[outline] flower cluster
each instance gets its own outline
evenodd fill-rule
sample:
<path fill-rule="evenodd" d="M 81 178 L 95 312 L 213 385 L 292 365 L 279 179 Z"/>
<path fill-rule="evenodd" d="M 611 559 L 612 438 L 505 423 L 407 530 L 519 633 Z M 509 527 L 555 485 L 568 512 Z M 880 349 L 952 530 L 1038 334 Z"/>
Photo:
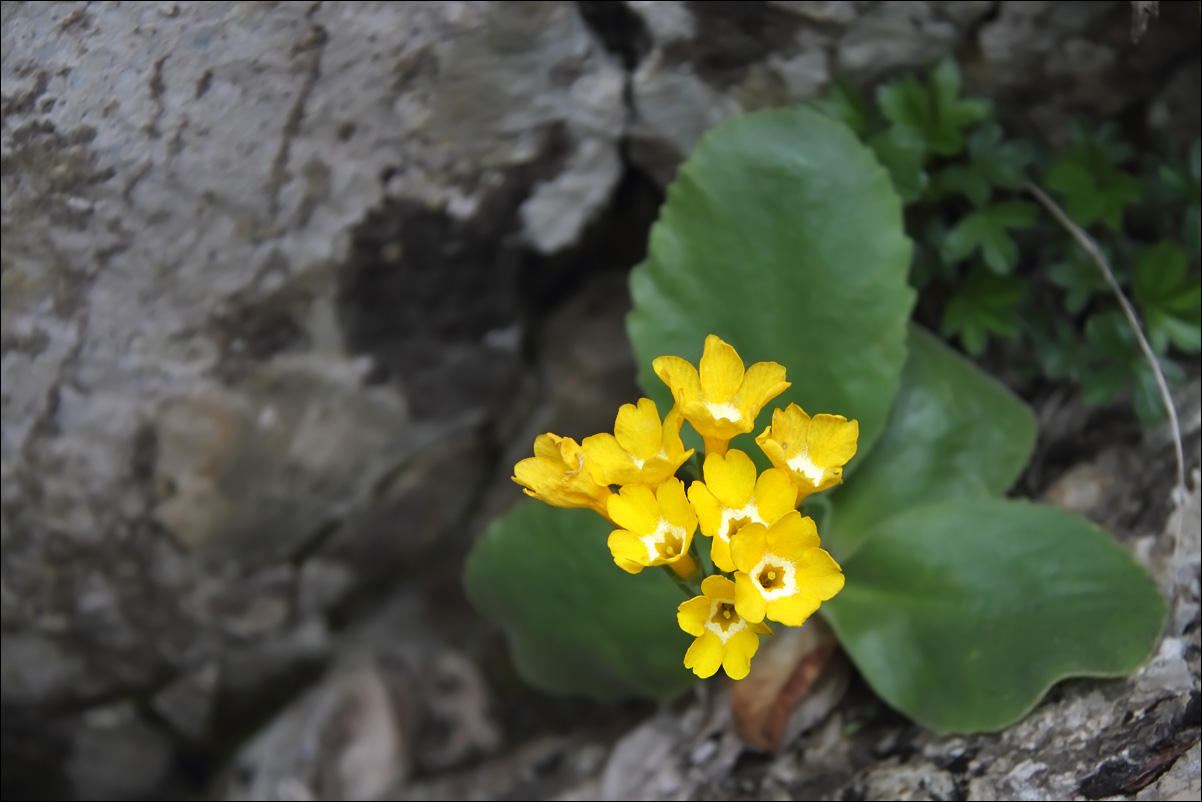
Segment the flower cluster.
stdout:
<path fill-rule="evenodd" d="M 762 634 L 772 634 L 764 620 L 797 627 L 843 587 L 844 578 L 838 565 L 822 547 L 814 522 L 796 509 L 808 496 L 841 483 L 843 466 L 855 453 L 859 424 L 837 415 L 808 415 L 795 404 L 774 411 L 770 425 L 754 439 L 773 466 L 759 473 L 748 454 L 728 446 L 734 436 L 751 432 L 762 407 L 789 387 L 782 365 L 764 361 L 746 368 L 733 347 L 710 334 L 698 369 L 682 358 L 664 355 L 653 362 L 655 373 L 671 390 L 675 404 L 661 422 L 655 402 L 645 398 L 620 408 L 613 431 L 576 441 L 548 433 L 536 438 L 533 456 L 516 464 L 513 479 L 532 496 L 559 507 L 589 507 L 616 525 L 607 542 L 616 565 L 633 574 L 647 567 L 666 566 L 693 597 L 678 606 L 678 626 L 695 637 L 683 663 L 701 677 L 713 676 L 720 665 L 733 680 L 745 678 Z M 700 434 L 706 448 L 699 477 L 687 487 L 676 475 L 695 452 L 684 447 L 680 430 L 686 421 Z M 693 537 L 697 530 L 710 541 L 709 558 L 716 571 L 694 586 L 703 566 Z"/>

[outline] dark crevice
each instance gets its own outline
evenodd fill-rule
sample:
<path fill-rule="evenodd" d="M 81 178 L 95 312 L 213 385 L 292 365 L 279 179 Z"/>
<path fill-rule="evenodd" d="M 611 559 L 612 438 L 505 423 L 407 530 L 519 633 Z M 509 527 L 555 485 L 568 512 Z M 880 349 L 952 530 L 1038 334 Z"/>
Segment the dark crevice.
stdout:
<path fill-rule="evenodd" d="M 642 20 L 626 3 L 619 0 L 582 0 L 576 4 L 582 19 L 598 38 L 607 51 L 619 58 L 623 66 L 628 72 L 634 70 L 652 48 L 653 42 L 650 34 Z"/>

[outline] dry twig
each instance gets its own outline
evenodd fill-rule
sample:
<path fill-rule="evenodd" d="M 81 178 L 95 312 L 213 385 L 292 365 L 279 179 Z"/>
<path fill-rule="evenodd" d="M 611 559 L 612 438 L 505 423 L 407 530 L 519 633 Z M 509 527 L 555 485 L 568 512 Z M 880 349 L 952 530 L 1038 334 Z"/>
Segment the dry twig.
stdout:
<path fill-rule="evenodd" d="M 1177 471 L 1177 483 L 1172 493 L 1173 506 L 1180 508 L 1187 500 L 1186 473 L 1182 434 L 1175 406 L 1165 376 L 1158 360 L 1145 335 L 1137 314 L 1121 288 L 1110 267 L 1106 257 L 1092 237 L 1071 220 L 1055 201 L 1036 184 L 1028 182 L 1027 189 L 1088 254 L 1102 273 L 1111 290 L 1118 301 L 1135 335 L 1141 350 L 1154 374 L 1163 404 L 1168 414 L 1172 428 Z M 1175 557 L 1184 535 L 1179 525 L 1175 545 Z"/>

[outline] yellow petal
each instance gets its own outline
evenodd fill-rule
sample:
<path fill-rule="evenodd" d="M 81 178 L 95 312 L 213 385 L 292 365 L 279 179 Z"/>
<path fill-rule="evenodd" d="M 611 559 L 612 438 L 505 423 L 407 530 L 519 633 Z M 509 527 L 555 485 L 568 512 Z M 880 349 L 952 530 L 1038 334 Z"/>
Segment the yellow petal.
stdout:
<path fill-rule="evenodd" d="M 590 461 L 579 445 L 570 438 L 562 438 L 552 433 L 547 433 L 536 438 L 534 446 L 535 457 L 524 459 L 515 465 L 513 481 L 525 487 L 527 494 L 555 506 L 570 508 L 585 507 L 593 509 L 608 518 L 607 503 L 611 492 L 606 484 L 598 484 L 591 471 Z"/>
<path fill-rule="evenodd" d="M 580 446 L 572 437 L 560 437 L 557 442 L 560 457 L 568 473 L 575 475 L 584 472 L 585 456 Z"/>
<path fill-rule="evenodd" d="M 751 422 L 744 426 L 743 420 L 732 421 L 722 417 L 716 418 L 710 409 L 702 401 L 689 401 L 681 403 L 681 414 L 705 440 L 707 453 L 725 453 L 727 440 L 750 430 Z"/>
<path fill-rule="evenodd" d="M 834 597 L 844 586 L 845 579 L 837 562 L 824 549 L 812 548 L 803 553 L 797 564 L 796 576 L 798 585 L 820 600 L 827 600 Z"/>
<path fill-rule="evenodd" d="M 753 497 L 756 478 L 756 469 L 754 464 L 746 454 L 738 450 L 732 449 L 724 456 L 717 454 L 707 454 L 703 467 L 703 473 L 706 485 L 724 506 L 733 509 L 743 509 Z"/>
<path fill-rule="evenodd" d="M 685 452 L 684 446 L 680 436 L 680 432 L 684 419 L 678 406 L 674 405 L 666 416 L 662 425 L 662 446 L 669 459 L 675 459 Z M 688 455 L 692 454 L 694 450 L 688 449 Z"/>
<path fill-rule="evenodd" d="M 652 400 L 645 398 L 638 400 L 638 405 L 625 404 L 620 407 L 615 423 L 616 440 L 627 453 L 639 460 L 645 461 L 655 456 L 662 448 L 662 427 L 656 406 Z"/>
<path fill-rule="evenodd" d="M 754 421 L 764 406 L 791 385 L 785 379 L 786 372 L 784 367 L 774 362 L 760 362 L 754 364 L 747 370 L 734 401 L 746 420 Z"/>
<path fill-rule="evenodd" d="M 687 550 L 692 535 L 698 524 L 698 518 L 686 495 L 683 482 L 678 479 L 672 478 L 662 483 L 656 491 L 656 496 L 660 513 L 671 525 L 683 528 L 686 533 L 686 541 L 683 547 Z"/>
<path fill-rule="evenodd" d="M 849 421 L 841 415 L 816 414 L 811 421 L 807 438 L 810 460 L 817 466 L 828 469 L 844 466 L 856 453 L 858 434 L 858 421 Z"/>
<path fill-rule="evenodd" d="M 615 558 L 614 561 L 617 566 L 623 570 L 631 574 L 637 574 L 641 572 L 645 566 L 639 563 L 632 561 L 623 559 Z"/>
<path fill-rule="evenodd" d="M 772 428 L 770 427 L 756 437 L 756 442 L 775 468 L 788 472 L 787 458 L 783 451 L 780 443 L 772 437 Z"/>
<path fill-rule="evenodd" d="M 750 669 L 750 661 L 758 649 L 759 639 L 757 635 L 749 629 L 745 629 L 736 633 L 726 642 L 722 665 L 725 672 L 731 679 L 740 680 L 746 677 Z"/>
<path fill-rule="evenodd" d="M 618 529 L 610 533 L 607 543 L 616 564 L 631 573 L 639 573 L 644 566 L 648 564 L 647 549 L 637 536 L 626 530 Z"/>
<path fill-rule="evenodd" d="M 707 338 L 700 364 L 700 382 L 702 399 L 709 403 L 727 404 L 732 402 L 744 379 L 744 366 L 735 349 L 715 335 L 710 334 Z"/>
<path fill-rule="evenodd" d="M 788 626 L 801 626 L 819 607 L 819 600 L 810 594 L 804 592 L 776 600 L 767 603 L 766 616 L 772 620 Z"/>
<path fill-rule="evenodd" d="M 730 550 L 730 543 L 720 537 L 714 537 L 711 542 L 711 560 L 718 570 L 729 573 L 736 570 Z"/>
<path fill-rule="evenodd" d="M 820 539 L 813 521 L 810 517 L 803 517 L 798 511 L 790 511 L 779 519 L 769 527 L 766 534 L 767 550 L 788 559 L 799 559 L 804 552 L 817 548 L 820 544 Z"/>
<path fill-rule="evenodd" d="M 842 468 L 838 467 L 824 472 L 822 479 L 818 485 L 814 486 L 803 473 L 793 473 L 798 486 L 799 502 L 803 501 L 811 495 L 828 489 L 842 483 Z"/>
<path fill-rule="evenodd" d="M 735 582 L 717 573 L 703 580 L 701 587 L 702 592 L 710 599 L 732 603 L 735 599 Z"/>
<path fill-rule="evenodd" d="M 739 616 L 749 623 L 761 623 L 766 615 L 766 603 L 757 585 L 746 573 L 736 572 L 734 581 L 736 589 L 735 598 L 735 608 Z"/>
<path fill-rule="evenodd" d="M 711 632 L 706 631 L 696 639 L 687 651 L 684 660 L 684 666 L 693 670 L 696 675 L 702 678 L 711 677 L 721 666 L 723 647 L 719 638 Z"/>
<path fill-rule="evenodd" d="M 763 471 L 757 479 L 754 494 L 757 510 L 761 518 L 770 524 L 795 508 L 797 501 L 797 486 L 787 472 L 774 468 Z"/>
<path fill-rule="evenodd" d="M 673 477 L 679 467 L 691 455 L 691 451 L 687 454 L 681 455 L 677 461 L 670 461 L 656 457 L 647 461 L 638 473 L 637 483 L 652 486 L 657 486 Z M 632 484 L 636 482 L 616 483 L 617 484 Z"/>
<path fill-rule="evenodd" d="M 559 461 L 561 458 L 559 447 L 560 437 L 551 433 L 546 433 L 537 437 L 535 441 L 533 450 L 536 457 L 541 457 L 553 461 Z"/>
<path fill-rule="evenodd" d="M 697 515 L 702 534 L 708 537 L 716 537 L 722 521 L 721 505 L 718 500 L 703 482 L 698 480 L 691 483 L 688 492 L 688 497 Z"/>
<path fill-rule="evenodd" d="M 608 501 L 608 511 L 610 519 L 619 526 L 628 530 L 636 535 L 647 535 L 655 530 L 659 522 L 660 514 L 655 496 L 650 488 L 643 486 L 630 486 L 621 488 L 619 494 L 611 496 Z"/>
<path fill-rule="evenodd" d="M 691 401 L 699 401 L 701 397 L 701 387 L 698 373 L 692 364 L 679 357 L 673 356 L 664 356 L 653 360 L 653 368 L 656 374 L 671 390 L 677 405 L 682 406 Z"/>
<path fill-rule="evenodd" d="M 745 572 L 752 570 L 760 561 L 768 550 L 767 533 L 767 528 L 757 523 L 749 523 L 741 528 L 737 534 L 731 539 L 731 554 L 732 560 L 737 570 Z"/>
<path fill-rule="evenodd" d="M 534 457 L 521 460 L 515 466 L 512 480 L 526 488 L 528 493 L 536 496 L 541 485 L 546 482 L 557 482 L 563 477 L 563 469 L 558 465 L 542 457 Z"/>
<path fill-rule="evenodd" d="M 798 404 L 790 404 L 787 408 L 774 410 L 771 429 L 771 438 L 781 444 L 782 450 L 786 459 L 791 459 L 807 447 L 807 440 L 810 424 L 810 418 Z"/>
<path fill-rule="evenodd" d="M 613 435 L 606 433 L 586 437 L 582 443 L 582 449 L 587 458 L 588 469 L 598 483 L 607 485 L 612 484 L 626 485 L 639 483 L 640 471 Z"/>
<path fill-rule="evenodd" d="M 705 631 L 704 626 L 709 619 L 712 606 L 712 600 L 703 595 L 688 600 L 678 605 L 678 624 L 682 630 L 693 636 L 699 636 Z"/>
<path fill-rule="evenodd" d="M 749 621 L 748 625 L 752 631 L 758 634 L 764 634 L 769 635 L 773 634 L 772 630 L 767 624 L 762 622 L 758 623 L 750 623 Z"/>

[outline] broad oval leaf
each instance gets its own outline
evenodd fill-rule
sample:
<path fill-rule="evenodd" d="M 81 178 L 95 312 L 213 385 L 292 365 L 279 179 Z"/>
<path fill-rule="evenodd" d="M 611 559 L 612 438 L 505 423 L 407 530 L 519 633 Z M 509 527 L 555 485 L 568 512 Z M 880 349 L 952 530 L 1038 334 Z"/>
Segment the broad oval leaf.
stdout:
<path fill-rule="evenodd" d="M 846 126 L 808 108 L 758 112 L 738 117 L 707 133 L 680 171 L 651 234 L 648 259 L 632 272 L 630 283 L 634 307 L 626 322 L 645 391 L 665 410 L 671 402 L 669 392 L 651 370 L 652 360 L 662 355 L 678 355 L 697 364 L 707 335 L 713 332 L 733 345 L 747 364 L 772 360 L 785 366 L 793 386 L 762 411 L 755 433 L 766 427 L 772 409 L 797 402 L 809 413 L 841 414 L 860 421 L 859 454 L 867 453 L 883 428 L 905 358 L 905 327 L 915 295 L 906 283 L 912 245 L 903 233 L 902 206 L 884 169 Z M 733 445 L 755 455 L 759 450 L 749 436 L 740 436 Z"/>
<path fill-rule="evenodd" d="M 494 522 L 473 550 L 466 565 L 464 583 L 473 606 L 504 630 L 516 668 L 527 682 L 545 691 L 608 700 L 631 697 L 670 698 L 689 688 L 697 678 L 682 663 L 692 638 L 678 628 L 675 610 L 685 596 L 660 568 L 652 568 L 634 576 L 616 567 L 605 541 L 614 526 L 591 511 L 559 509 L 534 501 L 525 501 Z"/>
<path fill-rule="evenodd" d="M 1035 445 L 1037 424 L 1030 408 L 1007 388 L 920 327 L 911 326 L 908 344 L 909 356 L 886 429 L 853 478 L 834 492 L 831 501 L 834 510 L 831 527 L 823 531 L 824 544 L 838 560 L 850 556 L 878 522 L 916 506 L 959 497 L 982 497 L 1006 492 L 1023 469 Z"/>
<path fill-rule="evenodd" d="M 1031 710 L 1054 683 L 1069 676 L 1116 676 L 1131 672 L 1150 656 L 1163 623 L 1166 608 L 1153 582 L 1130 554 L 1100 529 L 1081 518 L 1049 506 L 998 499 L 972 499 L 920 507 L 883 521 L 855 555 L 843 563 L 846 585 L 822 610 L 868 683 L 889 704 L 919 722 L 942 732 L 995 731 L 1015 722 Z"/>

